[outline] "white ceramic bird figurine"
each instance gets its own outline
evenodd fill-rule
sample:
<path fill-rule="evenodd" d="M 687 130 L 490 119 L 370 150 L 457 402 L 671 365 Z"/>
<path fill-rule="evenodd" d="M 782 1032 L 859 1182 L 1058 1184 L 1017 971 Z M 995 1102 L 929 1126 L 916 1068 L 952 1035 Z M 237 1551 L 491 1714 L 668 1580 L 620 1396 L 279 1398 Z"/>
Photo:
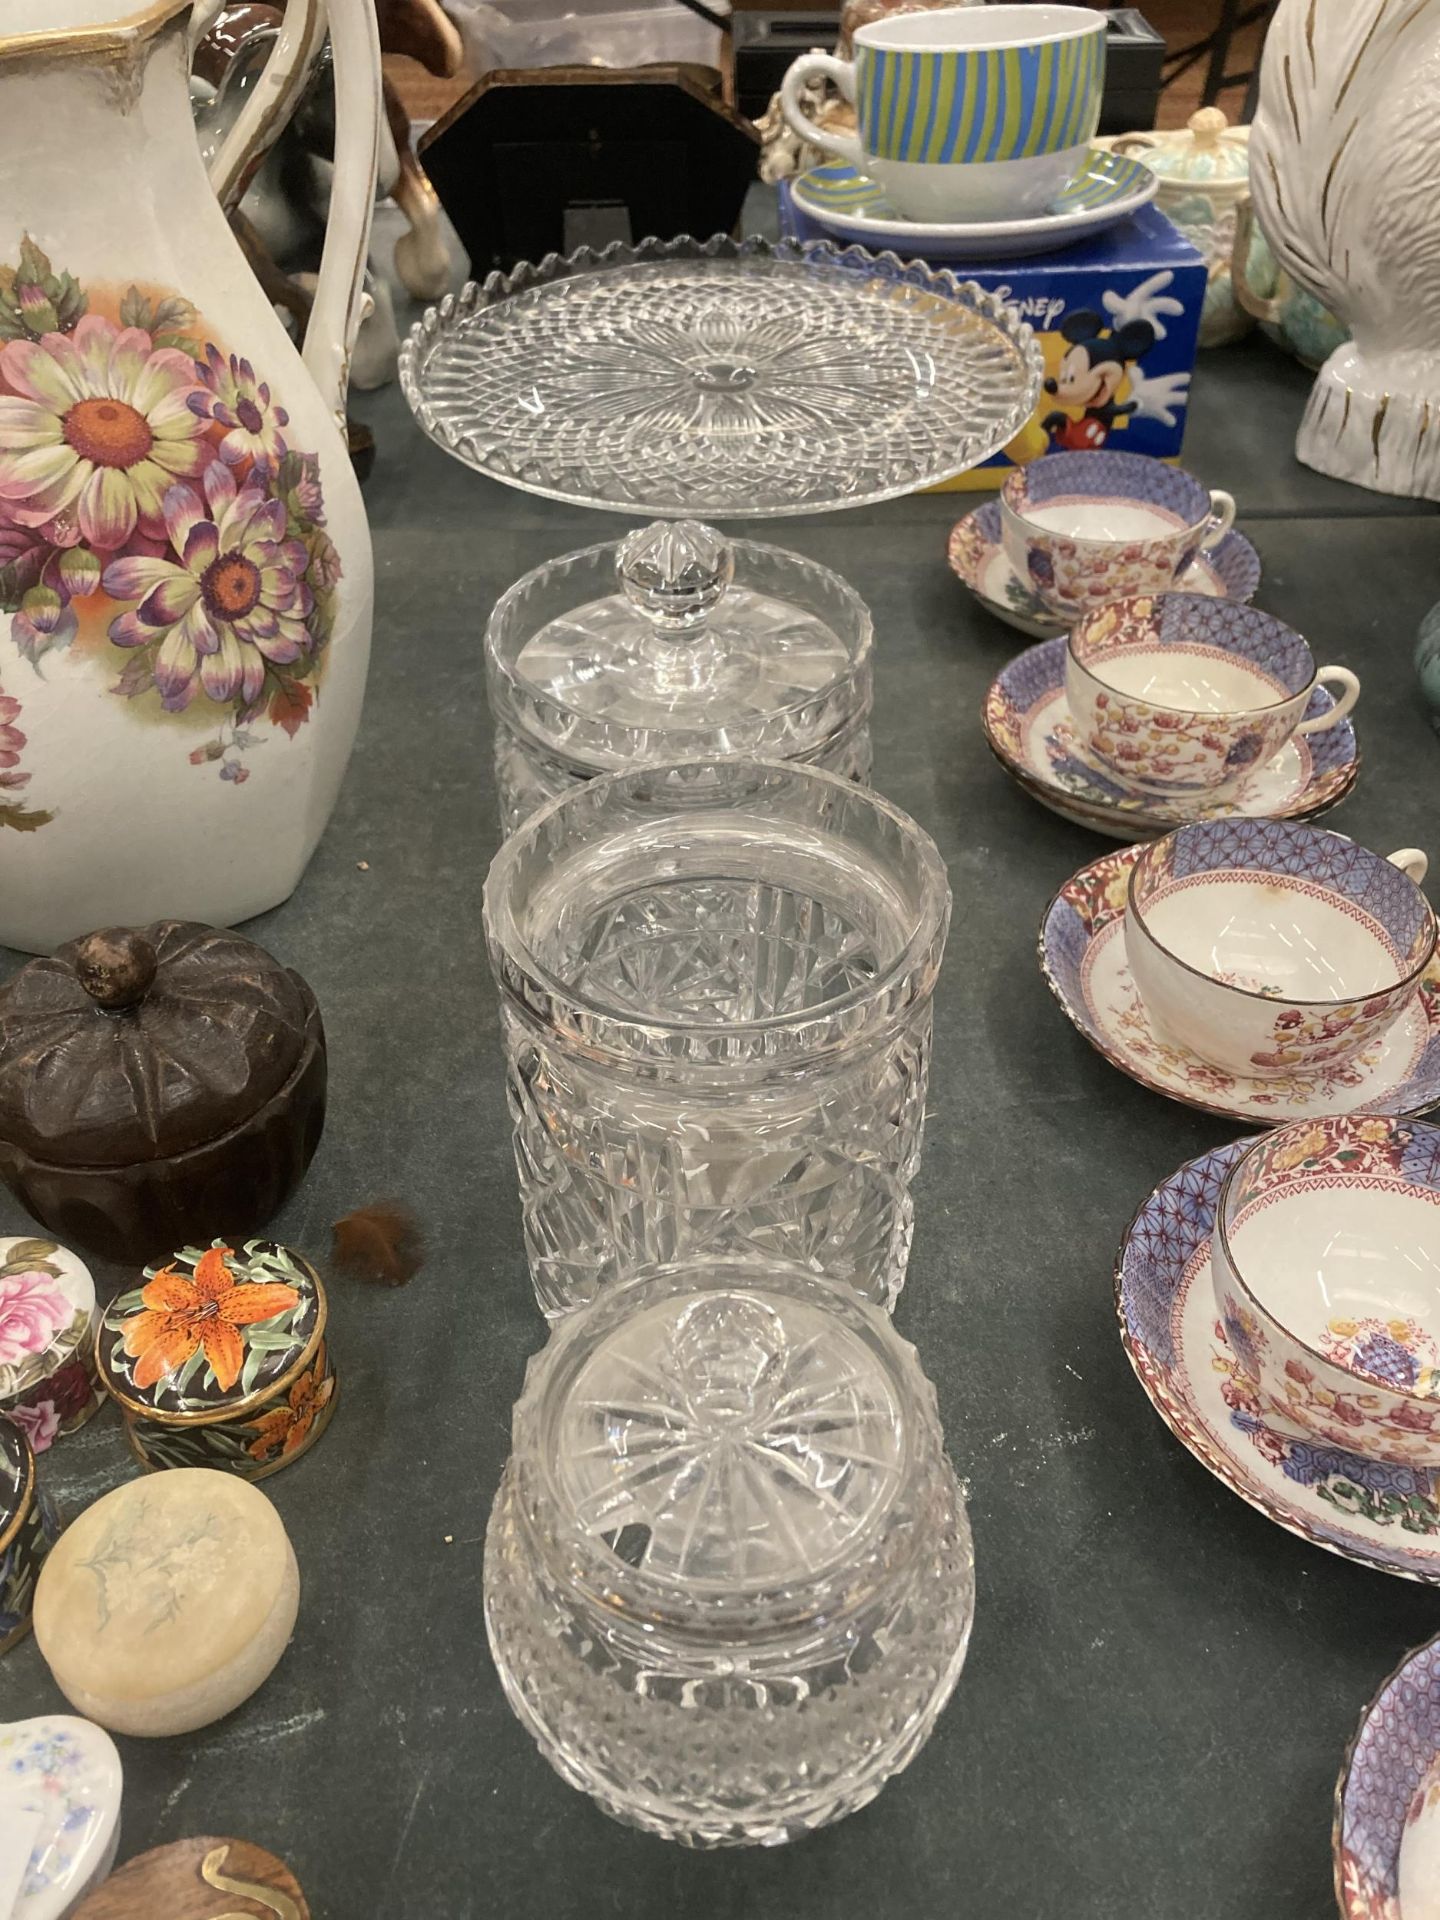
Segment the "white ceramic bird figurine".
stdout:
<path fill-rule="evenodd" d="M 1440 499 L 1440 140 L 1436 136 L 1436 108 L 1440 101 L 1440 0 L 1280 0 L 1264 49 L 1260 105 L 1251 138 L 1251 189 L 1261 226 L 1275 254 L 1294 279 L 1348 324 L 1354 337 L 1331 354 L 1317 378 L 1297 441 L 1298 458 L 1320 471 L 1383 492 Z"/>

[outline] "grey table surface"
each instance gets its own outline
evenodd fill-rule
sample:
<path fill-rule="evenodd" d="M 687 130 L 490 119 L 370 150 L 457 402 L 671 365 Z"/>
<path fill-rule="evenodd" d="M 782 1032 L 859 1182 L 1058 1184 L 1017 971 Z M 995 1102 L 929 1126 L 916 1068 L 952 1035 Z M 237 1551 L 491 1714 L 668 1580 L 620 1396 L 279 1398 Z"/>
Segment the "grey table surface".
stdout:
<path fill-rule="evenodd" d="M 1112 1257 L 1136 1204 L 1174 1166 L 1236 1131 L 1142 1090 L 1094 1055 L 1053 1004 L 1034 963 L 1036 925 L 1054 889 L 1107 845 L 1043 812 L 1009 783 L 982 741 L 977 717 L 988 680 L 1023 641 L 979 610 L 945 567 L 945 531 L 970 499 L 938 496 L 755 529 L 843 571 L 875 610 L 875 784 L 933 832 L 948 862 L 957 905 L 942 982 L 914 1256 L 896 1318 L 936 1381 L 951 1452 L 970 1491 L 980 1588 L 974 1645 L 955 1697 L 915 1765 L 860 1816 L 779 1852 L 693 1855 L 614 1825 L 552 1774 L 506 1709 L 484 1645 L 481 1542 L 526 1358 L 543 1338 L 526 1275 L 481 917 L 481 885 L 497 836 L 480 638 L 492 599 L 525 568 L 620 531 L 623 521 L 505 491 L 466 472 L 424 442 L 394 388 L 358 403 L 377 428 L 379 461 L 367 494 L 378 564 L 375 651 L 363 728 L 334 822 L 294 899 L 250 929 L 317 989 L 331 1041 L 331 1120 L 314 1169 L 274 1231 L 323 1259 L 332 1220 L 363 1201 L 394 1193 L 423 1216 L 432 1252 L 422 1277 L 397 1295 L 338 1284 L 331 1309 L 343 1398 L 330 1435 L 302 1464 L 266 1484 L 293 1536 L 305 1583 L 296 1639 L 264 1690 L 229 1720 L 184 1740 L 125 1742 L 124 1855 L 198 1831 L 243 1834 L 288 1858 L 322 1920 L 590 1920 L 591 1916 L 868 1920 L 891 1914 L 1066 1920 L 1311 1920 L 1332 1911 L 1330 1825 L 1334 1777 L 1361 1708 L 1404 1651 L 1440 1628 L 1440 1594 L 1348 1564 L 1283 1533 L 1220 1487 L 1164 1430 L 1129 1372 L 1112 1315 Z M 1292 458 L 1307 375 L 1258 342 L 1204 358 L 1196 375 L 1186 464 L 1234 493 L 1266 567 L 1259 600 L 1362 675 L 1363 778 L 1334 824 L 1374 846 L 1436 843 L 1440 758 L 1408 666 L 1417 619 L 1440 592 L 1434 512 L 1320 480 Z M 133 1471 L 110 1409 L 44 1461 L 45 1479 L 71 1513 Z M 63 1709 L 32 1640 L 0 1664 L 0 1719 Z M 0 1204 L 0 1232 L 27 1225 L 14 1204 Z"/>

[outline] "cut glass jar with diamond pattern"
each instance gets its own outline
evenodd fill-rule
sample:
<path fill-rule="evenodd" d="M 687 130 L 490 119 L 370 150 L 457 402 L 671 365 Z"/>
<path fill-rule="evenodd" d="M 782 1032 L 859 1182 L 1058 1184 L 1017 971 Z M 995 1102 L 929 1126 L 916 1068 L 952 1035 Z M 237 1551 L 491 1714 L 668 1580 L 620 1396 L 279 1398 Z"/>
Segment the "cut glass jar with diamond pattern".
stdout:
<path fill-rule="evenodd" d="M 559 1325 L 531 1366 L 513 1419 L 513 1449 L 490 1520 L 485 1555 L 485 1611 L 491 1650 L 511 1707 L 559 1774 L 621 1820 L 689 1845 L 774 1844 L 803 1835 L 865 1805 L 927 1740 L 964 1663 L 974 1608 L 973 1550 L 963 1498 L 944 1449 L 933 1387 L 883 1314 L 848 1289 L 787 1264 L 720 1259 L 638 1275 Z"/>
<path fill-rule="evenodd" d="M 507 832 L 544 801 L 602 773 L 650 763 L 729 756 L 795 759 L 861 780 L 869 779 L 872 623 L 866 606 L 839 575 L 793 551 L 725 536 L 700 522 L 664 521 L 637 529 L 624 539 L 565 555 L 523 576 L 496 604 L 486 631 L 487 682 L 496 728 L 496 770 L 502 825 Z"/>
<path fill-rule="evenodd" d="M 485 888 L 486 933 L 500 998 L 527 1249 L 539 1304 L 550 1317 L 570 1310 L 643 1265 L 738 1252 L 805 1263 L 890 1306 L 903 1284 L 913 1225 L 910 1183 L 919 1161 L 931 1035 L 931 1005 L 951 904 L 944 865 L 934 844 L 907 816 L 871 792 L 828 772 L 770 761 L 709 762 L 602 776 L 548 805 L 520 826 L 496 855 Z"/>

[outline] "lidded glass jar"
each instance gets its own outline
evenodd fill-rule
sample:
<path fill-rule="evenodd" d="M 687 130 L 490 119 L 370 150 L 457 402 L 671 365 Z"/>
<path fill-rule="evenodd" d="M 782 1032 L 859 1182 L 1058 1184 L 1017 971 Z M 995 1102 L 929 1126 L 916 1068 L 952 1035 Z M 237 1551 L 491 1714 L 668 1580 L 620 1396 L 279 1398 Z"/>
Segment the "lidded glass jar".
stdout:
<path fill-rule="evenodd" d="M 538 1301 L 548 1316 L 569 1310 L 642 1265 L 740 1252 L 810 1264 L 889 1306 L 902 1287 L 913 1225 L 909 1185 L 919 1161 L 931 1033 L 931 1000 L 947 931 L 950 897 L 944 864 L 929 835 L 876 794 L 830 773 L 776 762 L 738 761 L 643 769 L 594 780 L 531 816 L 496 854 L 485 887 L 485 928 L 500 998 L 527 1250 Z"/>
<path fill-rule="evenodd" d="M 560 1325 L 530 1366 L 513 1421 L 513 1450 L 489 1521 L 484 1599 L 491 1650 L 511 1706 L 557 1772 L 625 1822 L 691 1845 L 777 1844 L 860 1808 L 920 1750 L 952 1690 L 965 1657 L 974 1609 L 973 1551 L 963 1497 L 944 1451 L 933 1386 L 885 1317 L 850 1290 L 785 1263 L 715 1260 L 640 1274 Z"/>
<path fill-rule="evenodd" d="M 662 520 L 621 539 L 563 556 L 525 575 L 497 601 L 486 632 L 487 681 L 496 730 L 496 771 L 502 826 L 507 833 L 541 802 L 605 772 L 684 759 L 752 756 L 794 759 L 862 780 L 869 779 L 872 623 L 866 606 L 840 576 L 800 555 L 771 545 L 728 538 L 698 522 Z"/>

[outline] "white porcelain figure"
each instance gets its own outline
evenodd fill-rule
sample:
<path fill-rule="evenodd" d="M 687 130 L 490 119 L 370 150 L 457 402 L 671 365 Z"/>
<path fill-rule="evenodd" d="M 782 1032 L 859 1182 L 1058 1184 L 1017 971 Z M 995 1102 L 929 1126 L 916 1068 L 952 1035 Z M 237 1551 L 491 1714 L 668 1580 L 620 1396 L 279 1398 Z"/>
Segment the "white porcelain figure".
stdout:
<path fill-rule="evenodd" d="M 1318 377 L 1297 439 L 1298 458 L 1320 471 L 1386 493 L 1440 499 L 1440 144 L 1435 137 L 1435 102 L 1440 96 L 1440 0 L 1346 0 L 1346 4 L 1281 0 L 1265 44 L 1260 107 L 1251 137 L 1251 190 L 1258 219 L 1282 268 L 1351 328 L 1353 338 L 1332 352 Z"/>
<path fill-rule="evenodd" d="M 304 357 L 295 350 L 232 237 L 195 143 L 188 92 L 187 0 L 9 0 L 0 23 L 0 597 L 0 942 L 42 952 L 94 925 L 175 917 L 230 925 L 279 903 L 295 886 L 329 817 L 358 724 L 369 653 L 373 571 L 367 526 L 343 433 L 343 396 L 360 299 L 380 122 L 378 45 L 370 0 L 328 0 L 338 94 L 337 186 Z M 293 103 L 316 45 L 318 0 L 294 0 L 294 21 L 215 162 L 220 184 L 267 144 Z"/>

